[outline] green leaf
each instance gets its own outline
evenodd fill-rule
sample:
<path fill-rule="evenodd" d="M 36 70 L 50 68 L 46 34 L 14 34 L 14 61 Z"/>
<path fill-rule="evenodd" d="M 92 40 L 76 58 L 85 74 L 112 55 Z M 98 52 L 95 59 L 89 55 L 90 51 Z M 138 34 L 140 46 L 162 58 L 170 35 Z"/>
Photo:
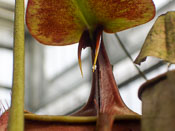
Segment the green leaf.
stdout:
<path fill-rule="evenodd" d="M 171 63 L 174 63 L 175 65 L 175 12 L 169 12 L 164 15 L 159 16 L 152 28 L 147 37 L 139 55 L 136 59 L 134 63 L 139 64 L 145 60 L 147 56 L 152 56 L 160 58 Z"/>
<path fill-rule="evenodd" d="M 79 42 L 80 37 L 82 33 L 86 30 L 93 32 L 100 25 L 103 29 L 103 30 L 109 33 L 114 33 L 126 29 L 142 24 L 146 23 L 154 17 L 155 13 L 155 8 L 152 0 L 29 0 L 27 9 L 26 20 L 29 31 L 37 40 L 44 44 L 51 45 L 66 45 L 75 43 Z"/>

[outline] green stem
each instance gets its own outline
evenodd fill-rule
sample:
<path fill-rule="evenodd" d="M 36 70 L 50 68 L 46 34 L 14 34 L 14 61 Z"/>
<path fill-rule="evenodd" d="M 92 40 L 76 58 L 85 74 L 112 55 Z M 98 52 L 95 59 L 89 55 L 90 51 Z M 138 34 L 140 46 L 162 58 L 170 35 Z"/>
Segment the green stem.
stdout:
<path fill-rule="evenodd" d="M 10 117 L 8 123 L 8 131 L 23 131 L 24 129 L 24 0 L 16 0 L 15 7 L 15 14 L 14 33 L 14 56 L 13 75 L 13 79 L 12 98 L 12 102 L 10 110 Z"/>
<path fill-rule="evenodd" d="M 136 66 L 133 62 L 133 60 L 129 53 L 125 47 L 117 34 L 115 34 L 116 37 L 119 42 L 120 45 L 128 57 L 132 62 L 135 67 L 141 76 L 147 81 L 147 79 L 143 72 L 141 71 L 139 67 Z"/>

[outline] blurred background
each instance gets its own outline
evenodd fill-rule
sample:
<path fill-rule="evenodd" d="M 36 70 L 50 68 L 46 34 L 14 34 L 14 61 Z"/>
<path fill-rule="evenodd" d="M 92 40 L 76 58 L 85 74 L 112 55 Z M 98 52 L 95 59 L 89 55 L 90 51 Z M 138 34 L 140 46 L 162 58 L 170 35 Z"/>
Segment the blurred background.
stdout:
<path fill-rule="evenodd" d="M 88 48 L 82 51 L 82 62 L 84 77 L 82 78 L 79 68 L 77 54 L 78 44 L 61 47 L 55 47 L 42 45 L 31 36 L 26 27 L 25 37 L 26 35 L 25 52 L 26 71 L 25 90 L 25 109 L 38 114 L 59 115 L 66 115 L 82 107 L 86 102 L 89 96 L 91 85 L 92 68 L 91 61 L 90 51 Z M 138 89 L 145 81 L 143 77 L 139 74 L 132 61 L 128 57 L 122 48 L 120 44 L 123 44 L 134 60 L 138 54 L 150 29 L 158 16 L 169 11 L 175 10 L 175 0 L 153 0 L 156 7 L 156 16 L 153 20 L 146 24 L 117 33 L 117 38 L 115 34 L 108 34 L 104 33 L 104 40 L 111 64 L 113 65 L 113 71 L 122 97 L 127 106 L 134 111 L 141 114 L 141 102 L 138 98 Z M 12 82 L 13 62 L 13 38 L 14 8 L 15 0 L 0 0 L 0 114 L 10 106 Z M 148 79 L 150 79 L 168 70 L 168 64 L 156 58 L 148 57 L 147 61 L 138 66 Z M 171 66 L 172 70 L 175 67 Z M 27 6 L 27 0 L 26 1 Z"/>

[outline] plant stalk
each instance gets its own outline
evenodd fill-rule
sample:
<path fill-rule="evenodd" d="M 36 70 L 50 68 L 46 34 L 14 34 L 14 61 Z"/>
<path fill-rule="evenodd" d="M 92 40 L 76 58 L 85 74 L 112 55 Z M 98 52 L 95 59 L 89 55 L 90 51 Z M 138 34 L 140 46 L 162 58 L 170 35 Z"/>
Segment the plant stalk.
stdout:
<path fill-rule="evenodd" d="M 23 131 L 24 129 L 24 56 L 25 58 L 24 53 L 25 49 L 24 48 L 24 40 L 25 42 L 24 33 L 24 0 L 16 0 L 15 3 L 15 14 L 14 33 L 14 51 L 13 58 L 14 56 L 13 73 L 13 78 L 12 95 L 12 99 L 10 111 L 10 115 L 8 123 L 8 131 Z"/>

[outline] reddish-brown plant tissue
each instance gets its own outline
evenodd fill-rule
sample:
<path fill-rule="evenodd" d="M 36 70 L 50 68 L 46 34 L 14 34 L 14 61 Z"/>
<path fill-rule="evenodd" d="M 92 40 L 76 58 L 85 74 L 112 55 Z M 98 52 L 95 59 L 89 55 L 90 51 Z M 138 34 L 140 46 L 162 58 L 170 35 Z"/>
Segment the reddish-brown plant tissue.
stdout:
<path fill-rule="evenodd" d="M 52 121 L 47 121 L 43 119 L 44 120 L 34 120 L 30 118 L 27 117 L 27 114 L 29 113 L 25 113 L 25 131 L 95 131 L 96 129 L 96 124 L 94 121 L 90 122 L 83 123 L 67 122 L 68 123 L 64 122 Z M 116 120 L 112 129 L 112 131 L 123 131 L 123 130 L 127 131 L 131 131 L 131 129 L 134 131 L 140 131 L 140 127 L 138 126 L 140 123 L 139 119 L 135 119 L 131 118 L 132 119 L 126 119 L 128 120 L 122 119 L 118 119 Z M 9 111 L 6 111 L 0 118 L 0 131 L 7 131 L 7 127 Z"/>

